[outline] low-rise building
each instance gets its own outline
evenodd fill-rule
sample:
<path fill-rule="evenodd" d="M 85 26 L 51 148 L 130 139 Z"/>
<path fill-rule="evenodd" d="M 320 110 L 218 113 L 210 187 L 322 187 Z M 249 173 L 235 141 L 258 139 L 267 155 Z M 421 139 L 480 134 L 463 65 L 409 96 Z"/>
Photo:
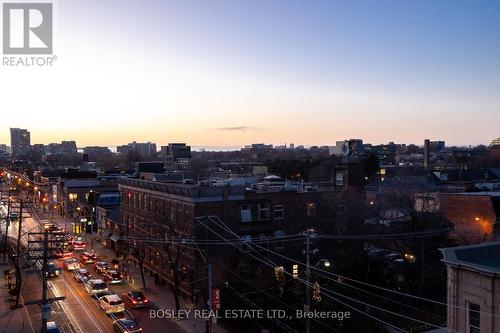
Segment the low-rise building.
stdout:
<path fill-rule="evenodd" d="M 445 218 L 455 227 L 451 237 L 463 244 L 469 244 L 486 240 L 491 240 L 496 238 L 496 225 L 500 220 L 500 192 L 463 192 L 461 193 L 439 193 L 439 200 L 440 210 Z"/>
<path fill-rule="evenodd" d="M 151 242 L 147 240 L 196 239 L 218 240 L 218 243 L 224 243 L 223 237 L 233 240 L 238 237 L 251 247 L 252 242 L 257 242 L 264 247 L 302 260 L 302 252 L 295 245 L 303 246 L 303 242 L 297 242 L 293 245 L 284 241 L 287 235 L 296 235 L 310 228 L 318 228 L 322 218 L 332 217 L 331 207 L 337 191 L 342 186 L 316 186 L 312 184 L 291 184 L 277 178 L 266 177 L 266 181 L 248 188 L 247 186 L 214 186 L 195 184 L 167 183 L 137 179 L 119 179 L 119 187 L 121 198 L 121 221 L 126 231 L 122 237 L 130 241 L 123 250 L 128 252 L 137 261 L 143 259 L 144 267 L 153 274 L 157 273 L 164 282 L 174 285 L 171 264 L 173 254 L 180 246 L 167 242 Z M 207 256 L 219 264 L 214 270 L 214 275 L 219 277 L 219 281 L 228 281 L 235 278 L 220 269 L 221 265 L 241 276 L 258 284 L 272 280 L 275 275 L 274 270 L 249 259 L 244 253 L 248 248 L 240 244 L 241 249 L 235 249 L 231 244 L 206 247 L 201 242 L 198 248 L 193 246 L 182 249 L 177 262 L 188 277 L 182 281 L 181 290 L 185 297 L 193 297 L 197 292 L 197 284 L 192 282 L 203 278 L 206 273 L 196 268 L 204 265 Z M 271 259 L 278 266 L 274 268 L 292 272 L 293 268 L 291 262 L 279 256 Z M 204 255 L 200 255 L 200 248 L 204 251 Z"/>
<path fill-rule="evenodd" d="M 494 333 L 500 331 L 500 241 L 487 243 L 441 249 L 443 256 L 443 261 L 447 267 L 448 278 L 447 291 L 447 311 L 448 331 L 459 333 Z"/>

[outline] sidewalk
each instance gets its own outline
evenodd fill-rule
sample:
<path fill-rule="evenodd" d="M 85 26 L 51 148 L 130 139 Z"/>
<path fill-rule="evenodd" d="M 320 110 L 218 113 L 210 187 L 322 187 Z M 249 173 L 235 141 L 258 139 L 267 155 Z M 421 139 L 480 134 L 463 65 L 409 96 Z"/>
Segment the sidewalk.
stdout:
<path fill-rule="evenodd" d="M 1 262 L 0 264 L 0 333 L 33 333 L 32 329 L 27 319 L 26 312 L 24 307 L 14 310 L 10 310 L 10 305 L 14 304 L 14 302 L 10 301 L 11 297 L 8 293 L 7 281 L 4 276 L 3 271 L 9 267 Z"/>
<path fill-rule="evenodd" d="M 168 286 L 158 287 L 155 286 L 154 278 L 145 273 L 146 286 L 149 290 L 145 291 L 142 290 L 142 280 L 139 268 L 132 264 L 128 265 L 129 279 L 129 285 L 132 289 L 143 291 L 151 301 L 157 305 L 159 309 L 166 310 L 175 310 L 175 301 L 174 296 Z M 191 315 L 190 318 L 179 320 L 172 320 L 173 323 L 181 330 L 187 333 L 206 333 L 206 324 L 204 319 L 200 318 L 195 318 Z M 87 249 L 92 251 L 99 257 L 105 258 L 105 260 L 109 262 L 116 257 L 115 252 L 107 248 L 94 238 L 92 241 L 92 247 Z M 180 298 L 180 309 L 193 310 L 193 305 Z M 218 325 L 212 323 L 212 333 L 228 333 L 225 329 Z M 59 215 L 54 215 L 53 221 L 62 225 L 65 223 L 65 219 Z M 87 234 L 87 242 L 89 238 Z"/>
<path fill-rule="evenodd" d="M 157 305 L 159 309 L 166 310 L 171 310 L 175 309 L 175 301 L 173 293 L 170 291 L 168 286 L 158 287 L 155 286 L 154 278 L 145 272 L 146 286 L 148 290 L 144 292 L 143 289 L 142 280 L 139 268 L 132 264 L 128 266 L 129 278 L 129 286 L 133 289 L 142 291 L 146 294 L 151 301 Z M 194 318 L 191 316 L 190 318 L 179 320 L 173 320 L 174 324 L 187 333 L 206 333 L 205 320 L 201 318 Z M 97 256 L 104 257 L 109 261 L 115 257 L 115 252 L 106 248 L 100 243 L 97 241 L 93 241 L 93 249 Z M 180 298 L 180 309 L 193 310 L 193 305 Z M 218 325 L 212 324 L 212 333 L 226 333 L 228 332 Z"/>

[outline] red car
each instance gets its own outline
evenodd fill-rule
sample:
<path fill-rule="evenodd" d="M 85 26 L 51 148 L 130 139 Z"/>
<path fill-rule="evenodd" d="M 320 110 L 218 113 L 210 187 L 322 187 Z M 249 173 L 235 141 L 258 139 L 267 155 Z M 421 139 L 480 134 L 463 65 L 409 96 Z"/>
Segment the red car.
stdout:
<path fill-rule="evenodd" d="M 149 302 L 149 301 L 142 292 L 133 290 L 122 294 L 122 298 L 126 305 L 132 308 L 137 308 L 144 307 L 148 306 Z"/>
<path fill-rule="evenodd" d="M 83 252 L 80 256 L 81 261 L 85 264 L 92 263 L 96 262 L 97 258 L 96 255 L 88 252 Z"/>
<path fill-rule="evenodd" d="M 65 259 L 70 258 L 73 256 L 73 252 L 71 250 L 67 249 L 58 248 L 55 254 L 55 256 L 59 259 Z"/>
<path fill-rule="evenodd" d="M 108 281 L 112 284 L 122 283 L 122 277 L 121 273 L 115 270 L 108 270 L 104 272 L 103 271 L 102 277 L 104 281 Z"/>
<path fill-rule="evenodd" d="M 73 241 L 72 245 L 75 250 L 82 250 L 86 248 L 86 243 L 82 241 Z"/>

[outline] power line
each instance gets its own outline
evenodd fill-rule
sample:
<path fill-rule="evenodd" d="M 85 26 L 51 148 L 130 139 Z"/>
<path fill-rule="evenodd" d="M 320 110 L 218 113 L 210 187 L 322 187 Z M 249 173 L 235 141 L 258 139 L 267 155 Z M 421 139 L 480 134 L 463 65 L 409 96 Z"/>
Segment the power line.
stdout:
<path fill-rule="evenodd" d="M 348 297 L 325 288 L 321 288 L 329 292 L 330 292 L 339 296 L 347 298 L 359 303 L 363 303 L 363 304 L 380 310 L 391 314 L 397 316 L 418 322 L 427 325 L 432 326 L 438 328 L 442 328 L 441 326 L 435 325 L 418 319 L 403 315 L 397 313 L 380 307 L 374 306 L 370 304 L 354 299 Z M 233 231 L 232 232 L 226 224 L 217 217 L 209 217 L 210 220 L 221 228 L 224 229 L 237 236 Z M 288 272 L 284 271 L 288 275 L 294 276 Z M 297 279 L 303 283 L 305 282 L 301 279 Z M 256 245 L 264 250 L 265 248 Z M 292 259 L 287 257 L 289 261 Z M 311 282 L 309 285 L 313 285 Z M 307 282 L 304 283 L 307 285 Z M 218 233 L 219 237 L 222 237 L 219 235 Z M 257 257 L 251 256 L 255 258 Z M 328 294 L 325 295 L 329 296 Z"/>
<path fill-rule="evenodd" d="M 375 317 L 367 313 L 366 313 L 359 309 L 357 309 L 348 305 L 345 305 L 365 315 L 382 323 L 400 331 L 404 331 L 399 328 L 394 325 L 393 325 Z M 273 263 L 270 264 L 254 256 L 250 253 L 245 254 L 249 255 L 255 259 L 273 268 L 277 265 Z M 206 228 L 220 237 L 224 240 L 226 240 L 225 238 L 205 224 L 203 224 Z M 297 280 L 303 283 L 308 283 L 300 279 Z M 292 275 L 288 272 L 284 271 L 284 273 L 291 276 Z M 326 294 L 326 296 L 333 299 L 334 298 L 330 295 Z M 210 220 L 215 223 L 217 226 L 217 223 L 213 221 L 213 219 Z M 232 245 L 234 246 L 239 249 L 236 245 Z"/>

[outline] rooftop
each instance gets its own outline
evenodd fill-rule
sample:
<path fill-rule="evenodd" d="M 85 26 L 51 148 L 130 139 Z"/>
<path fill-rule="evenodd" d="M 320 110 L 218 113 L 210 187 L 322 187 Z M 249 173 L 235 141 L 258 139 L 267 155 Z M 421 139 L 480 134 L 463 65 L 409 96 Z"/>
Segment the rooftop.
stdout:
<path fill-rule="evenodd" d="M 479 244 L 470 245 L 447 248 L 440 249 L 443 255 L 443 262 L 452 266 L 462 266 L 477 271 L 492 274 L 500 274 L 500 241 L 495 242 L 490 242 Z"/>

